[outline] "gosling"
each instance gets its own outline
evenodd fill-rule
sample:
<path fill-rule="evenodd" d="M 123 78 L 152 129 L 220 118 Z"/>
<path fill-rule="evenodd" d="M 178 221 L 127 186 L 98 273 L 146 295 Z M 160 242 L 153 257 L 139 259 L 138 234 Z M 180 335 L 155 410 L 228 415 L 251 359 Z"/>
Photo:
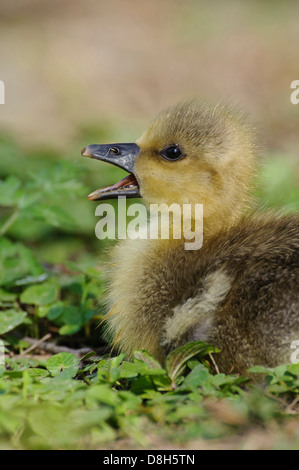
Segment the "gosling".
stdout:
<path fill-rule="evenodd" d="M 129 197 L 141 197 L 147 208 L 152 204 L 189 204 L 193 207 L 199 203 L 203 205 L 203 244 L 199 250 L 185 250 L 185 239 L 129 239 L 119 242 L 114 249 L 109 277 L 109 292 L 107 297 L 110 308 L 106 318 L 109 333 L 115 347 L 131 356 L 134 349 L 145 349 L 163 363 L 167 354 L 174 349 L 188 342 L 201 340 L 212 344 L 221 350 L 217 357 L 217 365 L 220 372 L 246 374 L 249 368 L 255 365 L 274 366 L 290 362 L 292 341 L 299 340 L 298 237 L 299 215 L 284 215 L 250 210 L 252 198 L 252 186 L 258 163 L 258 149 L 255 130 L 247 122 L 241 112 L 225 104 L 214 105 L 190 100 L 170 108 L 160 114 L 135 144 L 118 144 L 90 145 L 81 151 L 83 155 L 116 165 L 126 170 L 130 174 L 118 183 L 98 190 L 89 195 L 90 200 L 112 199 L 122 195 Z"/>

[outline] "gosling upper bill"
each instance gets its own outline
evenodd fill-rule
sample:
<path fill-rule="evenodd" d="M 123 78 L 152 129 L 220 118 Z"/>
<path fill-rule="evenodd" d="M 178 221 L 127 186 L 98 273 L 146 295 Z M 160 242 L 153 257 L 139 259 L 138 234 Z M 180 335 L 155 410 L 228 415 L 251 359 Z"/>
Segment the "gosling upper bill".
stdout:
<path fill-rule="evenodd" d="M 112 146 L 108 144 L 104 145 L 90 145 L 82 150 L 81 155 L 107 162 L 119 167 L 129 172 L 131 174 L 114 185 L 98 189 L 89 195 L 89 200 L 100 200 L 116 198 L 121 195 L 125 195 L 127 197 L 140 197 L 138 184 L 133 174 L 132 174 L 136 158 L 140 150 L 138 146 L 134 144 L 116 144 Z"/>
<path fill-rule="evenodd" d="M 90 199 L 99 200 L 126 195 L 130 197 L 141 197 L 145 205 L 156 204 L 203 204 L 203 247 L 196 251 L 186 251 L 182 240 L 125 240 L 115 246 L 109 276 L 108 301 L 110 308 L 107 318 L 108 331 L 116 347 L 130 355 L 134 349 L 146 349 L 162 362 L 169 351 L 191 340 L 203 340 L 212 343 L 221 350 L 216 359 L 220 371 L 246 374 L 249 367 L 260 364 L 272 366 L 290 361 L 292 341 L 299 339 L 299 276 L 298 251 L 299 216 L 249 212 L 252 199 L 252 186 L 258 162 L 258 152 L 255 129 L 250 126 L 241 112 L 225 104 L 212 105 L 204 102 L 189 101 L 169 108 L 158 116 L 135 144 L 92 145 L 83 150 L 83 155 L 112 163 L 125 169 L 130 174 L 119 182 L 90 194 Z"/>

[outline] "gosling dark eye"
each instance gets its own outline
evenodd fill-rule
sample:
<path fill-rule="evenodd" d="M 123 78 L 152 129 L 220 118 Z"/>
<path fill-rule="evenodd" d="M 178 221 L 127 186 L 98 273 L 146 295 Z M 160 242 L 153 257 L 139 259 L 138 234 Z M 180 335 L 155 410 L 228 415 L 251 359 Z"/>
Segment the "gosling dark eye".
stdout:
<path fill-rule="evenodd" d="M 182 155 L 182 152 L 178 145 L 172 145 L 165 148 L 161 151 L 161 154 L 165 159 L 173 161 L 180 159 Z"/>

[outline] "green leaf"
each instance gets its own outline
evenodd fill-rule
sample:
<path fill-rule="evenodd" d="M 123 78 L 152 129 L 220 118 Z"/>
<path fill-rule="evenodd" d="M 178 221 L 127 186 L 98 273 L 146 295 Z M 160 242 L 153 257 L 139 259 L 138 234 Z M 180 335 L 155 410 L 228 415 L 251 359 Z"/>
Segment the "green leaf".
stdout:
<path fill-rule="evenodd" d="M 16 300 L 17 296 L 17 294 L 7 291 L 1 288 L 0 289 L 0 300 L 6 302 L 8 302 Z"/>
<path fill-rule="evenodd" d="M 59 316 L 59 321 L 66 323 L 59 329 L 59 334 L 64 335 L 70 335 L 78 331 L 82 328 L 83 324 L 83 316 L 80 307 L 74 306 L 67 306 L 63 308 L 63 313 Z"/>
<path fill-rule="evenodd" d="M 97 365 L 97 374 L 98 378 L 101 382 L 104 381 L 111 383 L 115 383 L 118 379 L 120 374 L 119 367 L 123 360 L 125 356 L 125 354 L 120 354 L 120 355 L 108 360 L 100 360 Z"/>
<path fill-rule="evenodd" d="M 29 368 L 28 371 L 30 377 L 34 377 L 39 378 L 47 377 L 49 374 L 49 372 L 47 370 L 39 368 Z"/>
<path fill-rule="evenodd" d="M 46 282 L 39 285 L 34 285 L 27 288 L 25 290 L 21 295 L 20 298 L 21 303 L 27 304 L 40 305 L 45 305 L 50 304 L 57 300 L 58 292 L 58 287 L 54 283 L 50 282 Z"/>
<path fill-rule="evenodd" d="M 161 368 L 153 368 L 148 364 L 142 361 L 134 359 L 134 362 L 123 361 L 117 368 L 111 368 L 110 373 L 110 377 L 113 370 L 115 373 L 116 380 L 126 378 L 131 378 L 136 377 L 139 375 L 149 376 L 160 375 L 165 375 L 165 370 Z"/>
<path fill-rule="evenodd" d="M 90 407 L 92 401 L 93 402 L 99 402 L 104 403 L 104 404 L 113 406 L 117 405 L 120 401 L 118 394 L 117 392 L 113 390 L 106 384 L 96 384 L 91 386 L 87 392 L 86 397 L 87 402 Z"/>
<path fill-rule="evenodd" d="M 18 280 L 23 279 L 27 276 L 38 276 L 45 272 L 44 270 L 31 251 L 26 247 L 20 244 L 13 244 L 5 238 L 0 238 L 0 285 L 9 287 L 15 285 Z"/>
<path fill-rule="evenodd" d="M 36 276 L 26 276 L 25 278 L 17 280 L 15 283 L 16 286 L 20 286 L 27 285 L 36 284 L 44 282 L 49 276 L 47 273 L 43 273 L 43 274 Z"/>
<path fill-rule="evenodd" d="M 21 182 L 17 177 L 13 176 L 9 176 L 5 181 L 1 180 L 0 183 L 0 205 L 3 206 L 13 206 L 17 203 L 18 197 L 17 192 L 21 186 Z"/>
<path fill-rule="evenodd" d="M 60 372 L 68 369 L 73 373 L 72 377 L 75 376 L 79 368 L 79 359 L 73 354 L 67 352 L 63 352 L 55 355 L 48 359 L 46 366 L 48 370 L 52 376 L 57 376 Z"/>
<path fill-rule="evenodd" d="M 287 371 L 292 374 L 296 376 L 299 376 L 299 363 L 294 363 L 296 364 L 288 364 L 287 367 Z"/>
<path fill-rule="evenodd" d="M 267 367 L 263 366 L 254 366 L 247 370 L 249 370 L 249 372 L 253 373 L 268 374 L 273 372 L 274 370 L 274 368 Z"/>
<path fill-rule="evenodd" d="M 4 237 L 0 237 L 0 258 L 4 258 L 7 256 L 11 256 L 14 254 L 15 250 L 15 246 L 11 241 Z"/>
<path fill-rule="evenodd" d="M 110 366 L 110 368 L 117 367 L 122 363 L 125 357 L 125 354 L 123 353 L 117 356 L 112 358 L 108 363 Z"/>
<path fill-rule="evenodd" d="M 0 311 L 0 334 L 3 334 L 8 332 L 12 330 L 18 326 L 23 323 L 27 316 L 26 312 L 22 311 L 18 311 L 14 309 L 7 309 L 9 310 Z"/>
<path fill-rule="evenodd" d="M 142 350 L 135 350 L 134 353 L 134 358 L 135 358 L 144 362 L 148 365 L 150 369 L 162 369 L 162 367 L 160 363 L 150 354 L 146 351 Z"/>
<path fill-rule="evenodd" d="M 80 322 L 79 324 L 67 324 L 62 326 L 59 330 L 59 334 L 63 336 L 64 335 L 72 335 L 77 332 L 80 331 L 81 327 L 81 326 Z"/>
<path fill-rule="evenodd" d="M 40 405 L 29 410 L 27 419 L 29 427 L 33 433 L 28 440 L 29 448 L 37 449 L 60 448 L 76 448 L 83 436 L 88 436 L 91 441 L 90 429 L 98 423 L 110 417 L 111 411 L 107 408 L 96 410 L 90 410 L 70 409 L 70 407 L 64 406 L 54 402 Z"/>
<path fill-rule="evenodd" d="M 199 363 L 187 376 L 184 380 L 183 384 L 180 388 L 180 390 L 182 389 L 187 390 L 191 390 L 195 389 L 204 385 L 208 382 L 211 375 L 208 369 L 203 364 Z"/>
<path fill-rule="evenodd" d="M 33 219 L 44 222 L 51 225 L 55 227 L 61 227 L 74 228 L 74 221 L 72 217 L 60 207 L 56 206 L 40 204 L 36 204 L 36 205 L 28 207 L 22 211 L 21 215 L 24 217 Z"/>
<path fill-rule="evenodd" d="M 58 319 L 62 314 L 63 313 L 64 305 L 62 301 L 58 301 L 50 305 L 40 306 L 39 305 L 38 312 L 38 316 L 43 317 L 47 316 L 48 319 L 52 321 Z"/>
<path fill-rule="evenodd" d="M 169 376 L 173 383 L 177 382 L 176 381 L 183 372 L 186 366 L 187 361 L 193 357 L 197 355 L 204 356 L 210 353 L 220 352 L 219 350 L 213 346 L 201 341 L 196 342 L 191 342 L 171 352 L 168 356 L 166 360 L 166 367 Z"/>

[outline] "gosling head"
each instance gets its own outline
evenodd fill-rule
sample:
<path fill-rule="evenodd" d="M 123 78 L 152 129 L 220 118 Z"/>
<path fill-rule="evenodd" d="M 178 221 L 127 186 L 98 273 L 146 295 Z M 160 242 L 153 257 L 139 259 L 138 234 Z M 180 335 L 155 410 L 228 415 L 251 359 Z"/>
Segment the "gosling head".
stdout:
<path fill-rule="evenodd" d="M 214 231 L 221 227 L 229 225 L 240 216 L 248 200 L 257 159 L 256 155 L 255 132 L 247 123 L 243 115 L 237 110 L 225 104 L 213 105 L 197 101 L 188 101 L 169 108 L 158 116 L 140 138 L 134 144 L 121 144 L 91 145 L 82 150 L 82 155 L 108 162 L 125 169 L 130 174 L 118 183 L 98 190 L 89 195 L 90 200 L 103 200 L 124 195 L 128 197 L 142 197 L 145 205 L 156 204 L 203 204 L 205 229 Z"/>

